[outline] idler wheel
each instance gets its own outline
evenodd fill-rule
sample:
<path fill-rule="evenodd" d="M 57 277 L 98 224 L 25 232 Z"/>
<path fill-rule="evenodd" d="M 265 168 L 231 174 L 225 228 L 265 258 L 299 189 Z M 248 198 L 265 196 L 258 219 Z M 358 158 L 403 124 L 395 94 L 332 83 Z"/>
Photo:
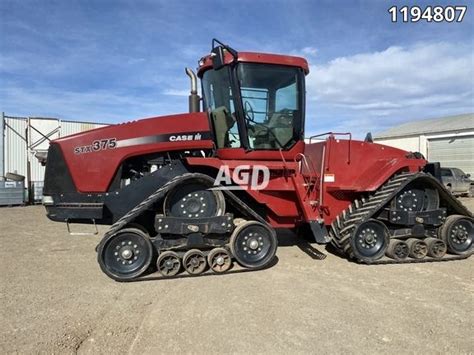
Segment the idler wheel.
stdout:
<path fill-rule="evenodd" d="M 409 248 L 408 244 L 404 241 L 395 239 L 392 239 L 387 249 L 386 254 L 389 257 L 395 260 L 403 260 L 407 258 L 409 254 Z"/>
<path fill-rule="evenodd" d="M 183 255 L 183 265 L 185 269 L 188 273 L 192 275 L 196 275 L 200 274 L 205 271 L 207 264 L 205 255 L 199 250 L 195 249 L 191 249 Z"/>
<path fill-rule="evenodd" d="M 98 261 L 101 268 L 104 273 L 111 278 L 117 281 L 128 281 L 136 278 L 143 274 L 150 266 L 153 255 L 153 248 L 150 240 L 148 234 L 141 230 L 136 228 L 125 228 L 108 237 L 104 238 L 101 242 L 98 249 Z"/>
<path fill-rule="evenodd" d="M 165 251 L 158 257 L 157 264 L 157 269 L 163 276 L 168 277 L 174 276 L 178 274 L 181 268 L 181 261 L 179 257 L 175 252 L 169 251 Z"/>
<path fill-rule="evenodd" d="M 396 210 L 400 211 L 409 212 L 424 211 L 436 209 L 439 207 L 439 195 L 437 190 L 423 186 L 415 181 L 407 186 L 400 192 L 397 195 L 392 201 L 392 205 Z"/>
<path fill-rule="evenodd" d="M 462 255 L 470 254 L 473 248 L 474 230 L 472 220 L 461 215 L 450 215 L 446 220 L 439 230 L 439 237 L 446 243 L 448 251 L 453 254 Z"/>
<path fill-rule="evenodd" d="M 383 223 L 374 219 L 369 219 L 369 220 L 360 224 L 353 235 L 351 242 L 353 251 L 356 258 L 368 262 L 380 259 L 385 253 L 389 245 L 390 240 L 389 236 L 389 232 Z"/>
<path fill-rule="evenodd" d="M 266 225 L 256 221 L 247 221 L 238 224 L 231 235 L 230 244 L 231 252 L 239 264 L 245 267 L 253 269 L 264 268 L 272 261 L 276 253 L 278 243 L 277 240 L 275 231 Z"/>
<path fill-rule="evenodd" d="M 216 273 L 223 273 L 227 271 L 231 268 L 232 264 L 232 259 L 230 253 L 226 249 L 222 248 L 216 248 L 212 249 L 208 255 L 207 259 L 211 270 Z"/>
<path fill-rule="evenodd" d="M 218 216 L 222 216 L 225 212 L 225 200 L 222 191 L 218 190 L 209 190 L 209 187 L 199 183 L 190 182 L 184 185 L 179 185 L 170 191 L 167 195 L 164 201 L 164 212 L 167 216 L 187 218 L 202 218 Z"/>
<path fill-rule="evenodd" d="M 427 255 L 434 258 L 439 259 L 440 259 L 445 256 L 445 255 L 447 251 L 447 247 L 444 241 L 440 239 L 430 237 L 424 240 L 426 242 L 428 249 Z"/>
<path fill-rule="evenodd" d="M 420 240 L 415 238 L 411 238 L 407 240 L 407 243 L 409 247 L 409 256 L 415 259 L 422 259 L 427 256 L 428 251 L 428 247 L 426 243 L 422 240 Z"/>

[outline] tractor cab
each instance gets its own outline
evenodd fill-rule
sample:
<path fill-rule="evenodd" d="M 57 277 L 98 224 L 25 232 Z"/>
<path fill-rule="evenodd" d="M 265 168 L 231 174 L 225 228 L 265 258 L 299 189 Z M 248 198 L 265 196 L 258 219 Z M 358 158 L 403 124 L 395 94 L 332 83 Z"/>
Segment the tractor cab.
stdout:
<path fill-rule="evenodd" d="M 217 149 L 232 148 L 242 148 L 247 151 L 252 150 L 288 150 L 304 138 L 305 90 L 305 75 L 309 72 L 308 65 L 305 59 L 297 57 L 278 55 L 244 52 L 238 53 L 231 48 L 219 42 L 219 46 L 214 47 L 210 55 L 200 60 L 198 74 L 201 79 L 205 110 L 209 113 L 212 122 Z"/>

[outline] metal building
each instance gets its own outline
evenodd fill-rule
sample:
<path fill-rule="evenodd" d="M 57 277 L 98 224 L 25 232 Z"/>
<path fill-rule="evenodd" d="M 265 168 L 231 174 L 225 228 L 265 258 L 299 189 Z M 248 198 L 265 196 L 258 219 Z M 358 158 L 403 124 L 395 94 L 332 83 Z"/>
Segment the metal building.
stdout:
<path fill-rule="evenodd" d="M 105 126 L 107 124 L 63 120 L 56 118 L 18 117 L 7 116 L 2 113 L 0 125 L 0 180 L 4 179 L 5 174 L 10 173 L 21 175 L 25 177 L 25 185 L 28 189 L 30 201 L 41 199 L 45 168 L 39 161 L 36 156 L 46 152 L 49 146 L 49 142 L 54 139 L 96 128 Z"/>
<path fill-rule="evenodd" d="M 429 161 L 436 162 L 440 162 L 442 166 L 459 168 L 474 177 L 474 114 L 472 113 L 434 119 L 422 120 L 411 122 L 395 127 L 376 135 L 373 141 L 413 152 L 417 151 L 423 154 Z"/>

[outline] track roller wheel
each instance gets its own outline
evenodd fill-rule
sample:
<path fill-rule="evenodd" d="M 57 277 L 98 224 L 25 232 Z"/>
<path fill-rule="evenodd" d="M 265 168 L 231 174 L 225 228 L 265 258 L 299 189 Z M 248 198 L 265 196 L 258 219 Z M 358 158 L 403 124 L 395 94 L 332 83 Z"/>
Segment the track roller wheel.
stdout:
<path fill-rule="evenodd" d="M 197 249 L 192 249 L 184 254 L 183 259 L 183 265 L 185 269 L 188 273 L 192 275 L 196 275 L 200 274 L 205 271 L 207 264 L 205 255 L 201 251 Z"/>
<path fill-rule="evenodd" d="M 207 259 L 211 270 L 216 273 L 223 273 L 227 271 L 231 268 L 232 264 L 232 259 L 230 253 L 226 249 L 222 248 L 216 248 L 212 249 L 208 255 Z"/>
<path fill-rule="evenodd" d="M 427 255 L 434 258 L 439 259 L 443 258 L 445 255 L 447 251 L 447 247 L 444 241 L 440 239 L 430 237 L 424 240 L 427 245 L 428 248 Z"/>
<path fill-rule="evenodd" d="M 384 256 L 390 242 L 389 231 L 383 223 L 374 219 L 370 219 L 358 226 L 351 240 L 351 244 L 355 257 L 360 260 L 367 262 L 369 262 L 377 260 Z"/>
<path fill-rule="evenodd" d="M 426 243 L 422 240 L 420 240 L 415 238 L 411 238 L 407 240 L 407 243 L 409 247 L 409 256 L 415 259 L 422 259 L 426 256 L 428 251 L 428 247 Z"/>
<path fill-rule="evenodd" d="M 137 228 L 125 228 L 108 237 L 104 238 L 99 245 L 98 252 L 98 262 L 103 272 L 111 278 L 117 281 L 129 281 L 138 277 L 144 273 L 150 265 L 153 255 L 153 247 L 149 238 L 148 234 Z"/>
<path fill-rule="evenodd" d="M 234 230 L 230 239 L 230 246 L 232 254 L 240 265 L 252 269 L 264 268 L 274 259 L 278 244 L 275 231 L 266 225 L 256 221 L 247 221 L 239 224 Z"/>
<path fill-rule="evenodd" d="M 439 230 L 439 236 L 446 244 L 449 252 L 458 255 L 465 255 L 472 252 L 472 248 L 474 236 L 473 221 L 461 215 L 452 215 L 447 217 L 446 221 Z"/>
<path fill-rule="evenodd" d="M 163 276 L 168 277 L 174 276 L 178 274 L 181 268 L 181 261 L 179 257 L 175 252 L 170 251 L 166 251 L 159 255 L 157 262 L 157 269 Z"/>
<path fill-rule="evenodd" d="M 221 216 L 225 213 L 225 200 L 222 191 L 218 190 L 209 190 L 209 187 L 197 182 L 190 182 L 183 185 L 179 185 L 170 191 L 167 195 L 164 201 L 164 211 L 166 216 L 193 218 L 197 218 Z"/>
<path fill-rule="evenodd" d="M 409 248 L 406 242 L 399 240 L 395 239 L 391 239 L 388 247 L 386 253 L 387 256 L 395 260 L 403 260 L 407 258 L 409 254 Z"/>

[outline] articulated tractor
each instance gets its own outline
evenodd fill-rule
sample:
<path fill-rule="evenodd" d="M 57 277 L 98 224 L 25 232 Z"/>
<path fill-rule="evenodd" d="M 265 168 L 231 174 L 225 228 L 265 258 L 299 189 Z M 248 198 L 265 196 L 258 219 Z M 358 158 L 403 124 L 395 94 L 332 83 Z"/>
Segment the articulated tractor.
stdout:
<path fill-rule="evenodd" d="M 463 259 L 473 253 L 473 216 L 439 181 L 439 163 L 429 162 L 420 154 L 374 143 L 369 134 L 364 141 L 354 140 L 349 133 L 327 133 L 305 138 L 305 77 L 309 72 L 308 62 L 300 57 L 238 51 L 214 39 L 211 53 L 200 60 L 197 75 L 190 69 L 185 70 L 191 81 L 189 113 L 150 118 L 104 127 L 51 141 L 47 158 L 43 201 L 49 218 L 54 221 L 111 225 L 97 247 L 98 262 L 104 274 L 118 281 L 130 281 L 157 270 L 163 277 L 172 277 L 183 271 L 195 276 L 204 272 L 225 273 L 237 262 L 242 268 L 259 269 L 272 266 L 277 250 L 277 229 L 289 229 L 312 238 L 318 244 L 331 244 L 334 251 L 353 261 L 367 264 L 406 263 Z M 202 100 L 197 91 L 198 76 L 202 86 Z"/>

